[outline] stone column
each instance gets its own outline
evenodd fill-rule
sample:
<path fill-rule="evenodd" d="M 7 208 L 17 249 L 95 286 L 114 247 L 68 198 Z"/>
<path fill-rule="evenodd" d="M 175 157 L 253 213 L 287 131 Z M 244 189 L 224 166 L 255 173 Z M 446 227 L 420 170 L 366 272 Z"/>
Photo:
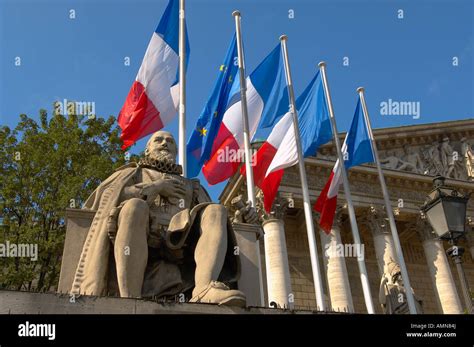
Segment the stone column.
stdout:
<path fill-rule="evenodd" d="M 267 284 L 268 303 L 270 307 L 293 308 L 292 292 L 285 233 L 284 222 L 284 216 L 290 200 L 278 196 L 275 200 L 270 213 L 268 215 L 261 207 L 259 211 L 262 217 L 263 221 L 265 252 L 265 257 Z"/>
<path fill-rule="evenodd" d="M 319 232 L 320 236 L 322 249 L 323 259 L 331 305 L 331 308 L 336 311 L 341 311 L 354 312 L 353 302 L 346 265 L 344 257 L 337 254 L 336 249 L 337 245 L 342 245 L 341 236 L 342 214 L 342 208 L 338 206 L 333 225 L 330 234 L 326 234 L 321 228 Z"/>
<path fill-rule="evenodd" d="M 467 243 L 467 247 L 469 250 L 471 257 L 471 258 L 474 262 L 474 220 L 470 217 L 468 217 L 467 220 L 466 233 Z"/>
<path fill-rule="evenodd" d="M 371 207 L 368 213 L 367 218 L 368 226 L 372 233 L 374 242 L 374 246 L 379 270 L 380 276 L 382 276 L 389 273 L 387 266 L 390 262 L 399 263 L 397 258 L 393 240 L 388 222 L 386 218 L 385 213 L 381 208 Z"/>
<path fill-rule="evenodd" d="M 441 306 L 441 309 L 444 314 L 459 314 L 463 311 L 460 299 L 456 287 L 451 271 L 449 262 L 447 258 L 443 244 L 436 236 L 427 222 L 420 218 L 417 224 L 417 230 L 422 242 L 429 270 L 436 295 Z"/>

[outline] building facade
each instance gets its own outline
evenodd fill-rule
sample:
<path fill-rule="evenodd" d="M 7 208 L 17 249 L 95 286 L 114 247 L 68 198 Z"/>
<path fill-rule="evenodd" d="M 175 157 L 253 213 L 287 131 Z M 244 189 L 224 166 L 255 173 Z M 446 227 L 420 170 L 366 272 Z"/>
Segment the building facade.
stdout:
<path fill-rule="evenodd" d="M 471 146 L 474 142 L 474 120 L 457 121 L 394 128 L 378 129 L 374 133 L 389 193 L 411 285 L 417 299 L 421 300 L 423 313 L 465 313 L 466 309 L 458 276 L 453 261 L 444 253 L 450 245 L 437 239 L 420 208 L 433 186 L 432 181 L 437 174 L 447 178 L 446 183 L 463 193 L 474 193 L 474 156 Z M 260 242 L 260 252 L 266 304 L 302 309 L 317 309 L 302 200 L 301 188 L 298 170 L 296 166 L 286 170 L 271 213 L 267 214 L 258 206 L 265 235 Z M 380 304 L 383 299 L 383 276 L 387 276 L 398 261 L 384 208 L 383 198 L 375 165 L 367 164 L 350 169 L 348 174 L 363 250 L 363 254 L 369 278 L 371 294 L 377 314 L 385 312 Z M 338 209 L 331 233 L 327 235 L 318 228 L 318 214 L 313 214 L 326 309 L 367 314 L 358 267 L 354 245 L 342 186 L 338 196 Z M 330 143 L 321 148 L 316 155 L 305 160 L 310 197 L 313 204 L 327 181 L 336 159 L 335 147 Z M 468 283 L 474 288 L 474 197 L 468 203 L 466 237 L 458 242 L 465 250 L 463 263 Z M 231 201 L 238 195 L 247 195 L 245 178 L 236 174 L 227 184 L 220 197 L 222 203 L 232 209 Z M 329 245 L 341 245 L 342 255 L 336 252 L 328 252 Z M 341 143 L 345 135 L 340 133 Z"/>

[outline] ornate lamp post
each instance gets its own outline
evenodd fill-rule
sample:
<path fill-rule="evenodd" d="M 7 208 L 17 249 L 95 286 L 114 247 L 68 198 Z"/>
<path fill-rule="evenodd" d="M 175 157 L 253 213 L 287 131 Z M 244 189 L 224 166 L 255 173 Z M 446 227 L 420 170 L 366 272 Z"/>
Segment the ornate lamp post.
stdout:
<path fill-rule="evenodd" d="M 473 313 L 473 306 L 468 284 L 462 265 L 462 256 L 464 252 L 463 248 L 457 246 L 457 242 L 465 233 L 467 203 L 469 199 L 469 195 L 462 196 L 456 189 L 445 186 L 445 178 L 441 176 L 436 176 L 433 181 L 434 188 L 429 194 L 421 210 L 427 217 L 429 222 L 440 239 L 449 241 L 452 246 L 446 251 L 456 265 L 457 270 L 460 280 L 464 298 L 468 313 Z"/>

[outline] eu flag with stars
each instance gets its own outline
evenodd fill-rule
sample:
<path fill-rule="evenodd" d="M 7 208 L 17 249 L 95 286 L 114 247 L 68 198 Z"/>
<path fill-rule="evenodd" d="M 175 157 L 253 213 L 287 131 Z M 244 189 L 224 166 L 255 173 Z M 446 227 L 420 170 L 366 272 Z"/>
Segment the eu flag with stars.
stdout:
<path fill-rule="evenodd" d="M 347 160 L 345 160 L 345 165 L 346 169 L 366 163 L 371 163 L 375 162 L 375 158 L 371 142 L 369 135 L 368 126 L 365 121 L 360 99 L 359 97 L 357 104 L 353 120 L 352 119 L 351 127 L 346 137 L 345 143 L 346 147 L 344 152 L 347 152 Z"/>
<path fill-rule="evenodd" d="M 238 77 L 236 81 L 236 75 L 238 71 L 237 49 L 236 38 L 234 34 L 223 63 L 218 69 L 218 76 L 212 92 L 207 102 L 198 119 L 197 123 L 187 144 L 187 177 L 196 177 L 199 173 L 204 163 L 209 159 L 214 140 L 217 134 L 230 97 L 234 82 L 238 83 Z"/>

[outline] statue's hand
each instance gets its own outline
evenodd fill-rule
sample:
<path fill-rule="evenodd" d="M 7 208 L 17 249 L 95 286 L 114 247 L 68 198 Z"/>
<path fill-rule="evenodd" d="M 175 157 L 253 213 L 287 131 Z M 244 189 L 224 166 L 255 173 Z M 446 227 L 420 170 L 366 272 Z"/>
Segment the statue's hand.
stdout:
<path fill-rule="evenodd" d="M 141 195 L 146 197 L 147 202 L 151 202 L 155 200 L 158 195 L 170 198 L 174 198 L 179 199 L 185 196 L 186 191 L 181 182 L 175 178 L 171 177 L 163 177 L 165 178 L 149 183 L 142 183 L 135 186 L 141 190 Z"/>
<path fill-rule="evenodd" d="M 251 202 L 247 200 L 247 203 L 240 209 L 239 210 L 240 214 L 245 222 L 251 224 L 257 224 L 258 222 L 258 216 L 255 208 L 251 206 Z"/>

